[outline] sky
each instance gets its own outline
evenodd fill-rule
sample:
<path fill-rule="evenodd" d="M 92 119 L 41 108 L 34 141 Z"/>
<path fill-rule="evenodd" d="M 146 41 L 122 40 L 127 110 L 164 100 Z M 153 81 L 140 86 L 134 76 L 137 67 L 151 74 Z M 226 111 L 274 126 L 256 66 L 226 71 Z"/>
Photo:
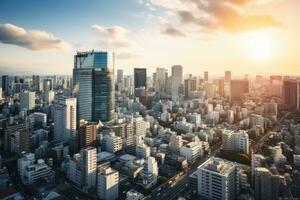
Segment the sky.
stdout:
<path fill-rule="evenodd" d="M 204 71 L 208 71 L 213 74 L 223 74 L 225 70 L 231 70 L 235 74 L 256 74 L 267 75 L 271 74 L 300 75 L 300 28 L 298 20 L 300 16 L 300 0 L 294 0 L 45 0 L 41 1 L 33 0 L 1 0 L 0 7 L 0 73 L 20 71 L 35 74 L 72 74 L 75 52 L 93 49 L 116 52 L 116 69 L 124 69 L 126 74 L 132 74 L 134 67 L 146 67 L 149 73 L 154 72 L 157 67 L 164 67 L 169 69 L 173 65 L 182 65 L 185 73 L 200 74 Z"/>

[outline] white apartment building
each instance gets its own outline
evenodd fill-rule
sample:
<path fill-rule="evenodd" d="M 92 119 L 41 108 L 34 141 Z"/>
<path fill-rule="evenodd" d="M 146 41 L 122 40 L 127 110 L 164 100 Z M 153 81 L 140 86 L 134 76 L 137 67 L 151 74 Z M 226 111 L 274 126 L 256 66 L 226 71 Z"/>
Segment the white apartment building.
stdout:
<path fill-rule="evenodd" d="M 247 133 L 246 132 L 241 130 L 237 132 L 232 131 L 228 130 L 225 130 L 222 135 L 222 146 L 223 150 L 228 151 L 238 151 L 244 153 L 249 154 L 249 137 Z"/>
<path fill-rule="evenodd" d="M 180 155 L 185 157 L 186 158 L 188 162 L 192 163 L 196 161 L 197 159 L 203 155 L 203 152 L 201 143 L 197 142 L 191 142 L 180 148 Z"/>
<path fill-rule="evenodd" d="M 206 199 L 213 200 L 229 200 L 235 198 L 236 190 L 236 166 L 234 163 L 223 160 L 223 159 L 213 157 L 208 160 L 198 167 L 197 173 L 198 185 L 198 194 L 202 197 Z"/>
<path fill-rule="evenodd" d="M 54 103 L 54 139 L 55 143 L 68 142 L 71 138 L 76 136 L 76 109 L 77 103 L 76 98 L 69 98 L 63 97 L 59 96 L 61 97 L 56 97 Z"/>
<path fill-rule="evenodd" d="M 97 192 L 99 197 L 104 200 L 114 200 L 118 198 L 119 186 L 119 172 L 109 167 L 107 168 L 101 168 L 98 173 L 98 178 Z"/>

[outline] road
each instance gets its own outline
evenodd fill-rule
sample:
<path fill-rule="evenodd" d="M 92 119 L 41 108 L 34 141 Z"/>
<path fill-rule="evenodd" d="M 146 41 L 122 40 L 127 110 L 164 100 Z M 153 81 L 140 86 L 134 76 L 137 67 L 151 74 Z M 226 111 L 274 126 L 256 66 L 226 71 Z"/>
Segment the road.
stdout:
<path fill-rule="evenodd" d="M 187 188 L 189 180 L 189 176 L 197 170 L 198 166 L 205 162 L 205 161 L 209 159 L 209 157 L 214 156 L 219 152 L 220 152 L 221 146 L 220 146 L 214 150 L 211 154 L 206 156 L 195 163 L 192 166 L 188 171 L 189 172 L 184 173 L 179 177 L 175 180 L 173 179 L 175 178 L 170 179 L 171 181 L 176 181 L 172 183 L 173 187 L 168 183 L 168 182 L 162 185 L 157 189 L 154 190 L 150 195 L 145 198 L 148 199 L 155 199 L 159 200 L 160 199 L 169 200 L 173 200 L 177 198 L 183 190 Z"/>

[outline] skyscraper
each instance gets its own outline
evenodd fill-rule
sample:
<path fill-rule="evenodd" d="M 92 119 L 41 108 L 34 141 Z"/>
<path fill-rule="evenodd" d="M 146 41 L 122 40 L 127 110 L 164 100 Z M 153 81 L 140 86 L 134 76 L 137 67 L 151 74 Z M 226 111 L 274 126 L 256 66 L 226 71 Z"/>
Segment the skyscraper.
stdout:
<path fill-rule="evenodd" d="M 73 94 L 77 97 L 78 103 L 78 120 L 82 119 L 95 122 L 100 120 L 103 121 L 109 121 L 113 119 L 115 111 L 115 98 L 114 75 L 114 68 L 115 62 L 114 57 L 114 53 L 98 51 L 96 52 L 93 51 L 89 52 L 80 52 L 75 55 L 75 60 L 73 72 Z"/>
<path fill-rule="evenodd" d="M 204 74 L 204 81 L 207 82 L 208 82 L 209 78 L 209 74 L 208 71 L 205 71 Z"/>
<path fill-rule="evenodd" d="M 68 98 L 60 96 L 59 96 L 55 98 L 54 103 L 54 140 L 56 143 L 65 142 L 69 142 L 71 138 L 75 138 L 76 134 L 76 98 Z"/>
<path fill-rule="evenodd" d="M 284 104 L 288 105 L 291 108 L 295 108 L 299 109 L 300 107 L 300 86 L 298 81 L 294 80 L 284 80 L 283 85 L 283 96 Z"/>
<path fill-rule="evenodd" d="M 167 69 L 163 68 L 157 68 L 156 71 L 156 80 L 154 80 L 155 87 L 156 91 L 161 92 L 165 92 L 166 88 L 167 74 Z"/>
<path fill-rule="evenodd" d="M 147 72 L 146 68 L 134 68 L 134 89 L 136 88 L 145 87 L 146 89 L 147 85 L 146 81 L 147 79 Z"/>
<path fill-rule="evenodd" d="M 20 94 L 20 102 L 21 110 L 30 110 L 34 108 L 35 106 L 35 92 L 26 91 L 22 91 Z"/>
<path fill-rule="evenodd" d="M 230 95 L 231 101 L 240 101 L 243 97 L 245 93 L 249 93 L 249 81 L 247 80 L 231 80 L 230 87 Z"/>
<path fill-rule="evenodd" d="M 2 89 L 4 93 L 5 96 L 9 95 L 9 91 L 10 83 L 9 76 L 8 75 L 4 75 L 3 77 L 2 75 Z"/>
<path fill-rule="evenodd" d="M 231 71 L 225 71 L 225 82 L 230 82 L 231 80 Z"/>
<path fill-rule="evenodd" d="M 181 86 L 183 79 L 183 70 L 182 66 L 178 65 L 174 65 L 173 67 L 172 65 L 172 69 L 171 84 L 171 92 L 172 98 L 173 100 L 177 100 L 179 95 L 179 87 Z"/>

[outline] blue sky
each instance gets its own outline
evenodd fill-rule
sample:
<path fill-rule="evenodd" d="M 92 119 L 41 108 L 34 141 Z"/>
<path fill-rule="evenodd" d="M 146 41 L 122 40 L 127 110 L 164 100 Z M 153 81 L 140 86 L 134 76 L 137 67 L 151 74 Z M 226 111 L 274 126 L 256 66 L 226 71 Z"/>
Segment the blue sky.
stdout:
<path fill-rule="evenodd" d="M 156 67 L 164 67 L 169 68 L 173 65 L 182 64 L 185 73 L 202 74 L 205 69 L 220 75 L 226 70 L 233 70 L 240 74 L 251 69 L 249 73 L 260 73 L 265 74 L 271 72 L 289 74 L 300 74 L 299 59 L 300 45 L 294 45 L 299 43 L 300 28 L 298 24 L 300 0 L 270 0 L 266 1 L 258 0 L 246 0 L 242 1 L 228 0 L 202 0 L 203 4 L 199 1 L 185 0 L 0 0 L 0 71 L 13 69 L 38 73 L 71 74 L 73 65 L 73 57 L 77 50 L 106 50 L 116 52 L 116 68 L 124 68 L 126 73 L 132 73 L 133 67 L 147 67 L 150 72 L 155 71 Z"/>
<path fill-rule="evenodd" d="M 142 11 L 144 6 L 138 3 L 134 0 L 24 0 L 1 0 L 0 13 L 0 24 L 10 23 L 24 27 L 27 29 L 37 29 L 51 32 L 58 36 L 75 43 L 86 42 L 86 37 L 91 37 L 90 28 L 92 24 L 101 24 L 109 27 L 112 24 L 118 24 L 133 29 L 139 29 L 144 23 L 142 19 L 138 19 L 137 14 Z"/>

